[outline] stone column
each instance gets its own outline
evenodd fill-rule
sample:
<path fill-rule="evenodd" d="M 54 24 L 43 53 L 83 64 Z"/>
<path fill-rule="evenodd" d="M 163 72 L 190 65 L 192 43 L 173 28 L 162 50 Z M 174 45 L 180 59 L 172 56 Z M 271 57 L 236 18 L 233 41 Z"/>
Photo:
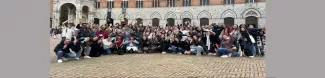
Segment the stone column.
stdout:
<path fill-rule="evenodd" d="M 80 10 L 77 10 L 76 13 L 76 17 L 75 17 L 77 25 L 78 24 L 80 23 L 80 17 L 81 19 L 80 14 Z"/>

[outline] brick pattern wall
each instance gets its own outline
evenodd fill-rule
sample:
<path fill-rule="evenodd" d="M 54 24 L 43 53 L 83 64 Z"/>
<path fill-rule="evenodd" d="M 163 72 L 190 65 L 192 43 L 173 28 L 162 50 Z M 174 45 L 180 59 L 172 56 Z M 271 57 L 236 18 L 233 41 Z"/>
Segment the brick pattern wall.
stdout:
<path fill-rule="evenodd" d="M 121 8 L 121 1 L 123 0 L 114 0 L 114 8 Z"/>
<path fill-rule="evenodd" d="M 200 0 L 191 0 L 191 6 L 200 6 Z"/>
<path fill-rule="evenodd" d="M 209 0 L 209 5 L 222 5 L 224 2 L 224 0 Z M 234 1 L 238 1 L 240 0 L 236 0 Z M 242 0 L 240 1 L 244 1 L 246 0 Z"/>
<path fill-rule="evenodd" d="M 235 0 L 235 4 L 241 4 L 245 3 L 245 0 Z"/>
<path fill-rule="evenodd" d="M 175 6 L 178 7 L 182 7 L 183 5 L 183 0 L 175 0 L 176 4 Z"/>
<path fill-rule="evenodd" d="M 100 8 L 107 8 L 107 0 L 100 0 Z"/>
<path fill-rule="evenodd" d="M 136 8 L 136 0 L 128 0 L 128 8 Z"/>
<path fill-rule="evenodd" d="M 143 0 L 143 8 L 152 8 L 152 4 L 153 0 Z"/>
<path fill-rule="evenodd" d="M 168 7 L 167 4 L 167 0 L 160 0 L 160 7 Z"/>

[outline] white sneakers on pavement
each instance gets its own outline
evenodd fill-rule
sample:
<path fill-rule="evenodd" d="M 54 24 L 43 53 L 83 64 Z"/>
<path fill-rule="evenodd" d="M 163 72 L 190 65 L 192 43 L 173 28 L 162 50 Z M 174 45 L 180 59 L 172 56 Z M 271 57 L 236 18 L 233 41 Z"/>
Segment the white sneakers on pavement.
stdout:
<path fill-rule="evenodd" d="M 219 57 L 223 58 L 228 58 L 230 56 L 226 55 L 223 55 Z"/>
<path fill-rule="evenodd" d="M 88 58 L 87 59 L 92 57 L 88 56 L 84 56 L 84 58 Z"/>
<path fill-rule="evenodd" d="M 60 59 L 56 61 L 59 63 L 62 63 L 64 61 Z"/>

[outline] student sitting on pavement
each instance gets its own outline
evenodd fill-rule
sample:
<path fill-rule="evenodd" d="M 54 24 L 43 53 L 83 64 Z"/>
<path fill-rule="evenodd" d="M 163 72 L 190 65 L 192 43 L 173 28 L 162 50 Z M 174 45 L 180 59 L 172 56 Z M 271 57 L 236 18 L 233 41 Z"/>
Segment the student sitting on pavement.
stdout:
<path fill-rule="evenodd" d="M 58 63 L 62 63 L 64 58 L 76 58 L 76 54 L 75 53 L 71 53 L 70 50 L 73 45 L 73 43 L 71 43 L 69 39 L 64 39 L 66 40 L 63 40 L 55 47 L 54 52 L 56 53 L 57 57 L 57 61 Z"/>

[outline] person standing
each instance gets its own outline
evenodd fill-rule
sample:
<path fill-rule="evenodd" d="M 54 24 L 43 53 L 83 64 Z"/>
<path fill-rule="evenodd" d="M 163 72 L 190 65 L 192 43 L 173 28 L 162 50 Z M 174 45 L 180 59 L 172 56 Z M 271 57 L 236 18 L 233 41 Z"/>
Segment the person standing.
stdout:
<path fill-rule="evenodd" d="M 72 41 L 76 40 L 71 38 L 74 38 L 74 32 L 75 32 L 71 25 L 70 25 L 64 30 L 66 30 L 65 34 L 66 32 L 65 36 L 67 40 L 68 39 Z"/>

